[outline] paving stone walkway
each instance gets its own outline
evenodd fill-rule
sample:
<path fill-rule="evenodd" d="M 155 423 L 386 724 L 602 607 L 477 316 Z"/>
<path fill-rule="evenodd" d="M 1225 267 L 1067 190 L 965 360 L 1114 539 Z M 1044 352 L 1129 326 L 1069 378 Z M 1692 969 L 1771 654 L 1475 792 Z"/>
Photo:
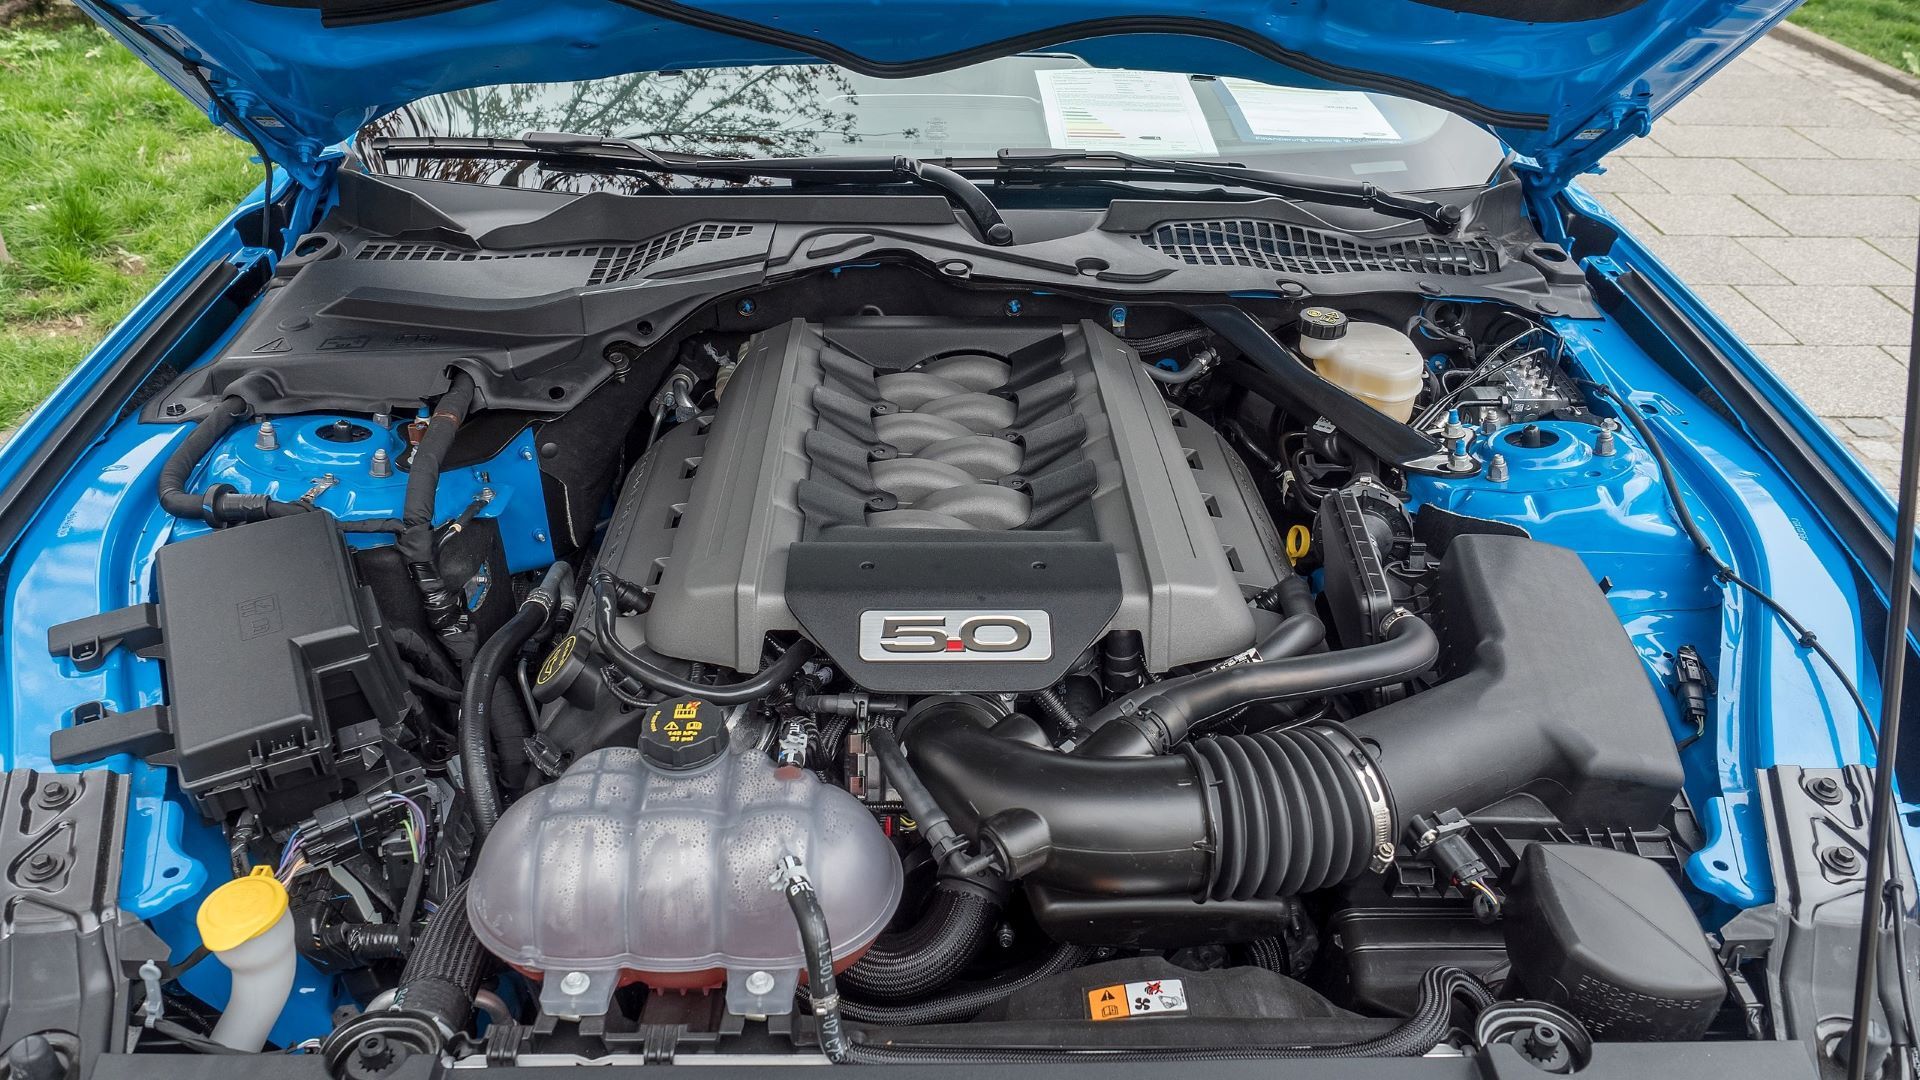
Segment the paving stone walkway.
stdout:
<path fill-rule="evenodd" d="M 1608 160 L 1609 172 L 1581 180 L 1751 345 L 1889 487 L 1895 482 L 1920 220 L 1920 100 L 1771 36 L 1763 40 L 1658 122 L 1650 136 L 1630 143 Z"/>

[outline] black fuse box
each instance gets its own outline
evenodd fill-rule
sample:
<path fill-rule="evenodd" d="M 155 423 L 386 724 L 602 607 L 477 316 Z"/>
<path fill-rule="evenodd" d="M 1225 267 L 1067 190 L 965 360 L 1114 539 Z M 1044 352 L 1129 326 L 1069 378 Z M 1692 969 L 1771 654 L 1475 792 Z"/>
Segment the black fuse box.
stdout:
<path fill-rule="evenodd" d="M 159 552 L 155 577 L 157 602 L 64 624 L 50 632 L 50 648 L 82 668 L 98 665 L 109 650 L 123 644 L 164 660 L 167 706 L 120 715 L 82 709 L 75 725 L 54 735 L 55 761 L 82 761 L 124 751 L 176 767 L 180 785 L 210 819 L 247 807 L 260 812 L 270 825 L 298 820 L 340 795 L 353 779 L 385 770 L 382 727 L 399 723 L 407 710 L 404 670 L 379 618 L 371 592 L 356 577 L 340 529 L 330 514 L 313 512 L 253 523 L 165 546 Z"/>

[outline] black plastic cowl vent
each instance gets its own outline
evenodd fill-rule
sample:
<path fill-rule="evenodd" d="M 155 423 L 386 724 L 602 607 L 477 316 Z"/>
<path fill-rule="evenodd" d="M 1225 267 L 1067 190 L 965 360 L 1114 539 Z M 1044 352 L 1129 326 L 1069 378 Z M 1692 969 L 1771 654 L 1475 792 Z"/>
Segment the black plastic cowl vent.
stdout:
<path fill-rule="evenodd" d="M 378 242 L 365 244 L 354 257 L 363 261 L 466 262 L 542 258 L 592 258 L 596 261 L 585 282 L 588 286 L 622 282 L 637 276 L 652 264 L 698 244 L 750 235 L 754 225 L 706 223 L 685 226 L 639 244 L 583 245 L 515 251 L 471 251 L 431 242 Z"/>
<path fill-rule="evenodd" d="M 1366 244 L 1338 233 L 1278 222 L 1250 219 L 1214 219 L 1163 223 L 1135 237 L 1142 244 L 1189 265 L 1240 266 L 1282 273 L 1313 275 L 1373 272 L 1404 272 L 1448 276 L 1469 276 L 1494 271 L 1500 262 L 1497 249 L 1487 241 L 1420 237 Z"/>

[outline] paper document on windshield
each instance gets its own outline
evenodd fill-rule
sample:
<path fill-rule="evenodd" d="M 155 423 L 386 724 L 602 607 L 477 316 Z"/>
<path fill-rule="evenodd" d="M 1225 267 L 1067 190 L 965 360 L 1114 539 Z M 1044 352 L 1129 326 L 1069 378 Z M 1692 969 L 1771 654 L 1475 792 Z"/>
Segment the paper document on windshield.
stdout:
<path fill-rule="evenodd" d="M 1396 141 L 1401 137 L 1367 93 L 1315 90 L 1273 86 L 1245 79 L 1224 78 L 1220 82 L 1237 125 L 1243 127 L 1248 136 L 1256 138 L 1297 138 L 1338 140 Z"/>
<path fill-rule="evenodd" d="M 1036 71 L 1051 146 L 1058 149 L 1107 150 L 1162 157 L 1214 155 L 1217 148 L 1188 76 L 1176 73 L 1083 69 L 1049 69 Z"/>

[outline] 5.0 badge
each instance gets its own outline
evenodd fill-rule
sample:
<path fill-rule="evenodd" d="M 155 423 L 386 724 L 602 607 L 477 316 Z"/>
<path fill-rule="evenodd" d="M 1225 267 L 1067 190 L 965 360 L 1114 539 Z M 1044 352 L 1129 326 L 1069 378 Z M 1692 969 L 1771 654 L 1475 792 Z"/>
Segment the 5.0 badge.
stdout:
<path fill-rule="evenodd" d="M 1051 622 L 1046 610 L 978 610 L 934 611 L 870 610 L 862 613 L 859 631 L 859 656 L 866 661 L 944 662 L 949 661 L 1043 661 L 1052 657 Z"/>

